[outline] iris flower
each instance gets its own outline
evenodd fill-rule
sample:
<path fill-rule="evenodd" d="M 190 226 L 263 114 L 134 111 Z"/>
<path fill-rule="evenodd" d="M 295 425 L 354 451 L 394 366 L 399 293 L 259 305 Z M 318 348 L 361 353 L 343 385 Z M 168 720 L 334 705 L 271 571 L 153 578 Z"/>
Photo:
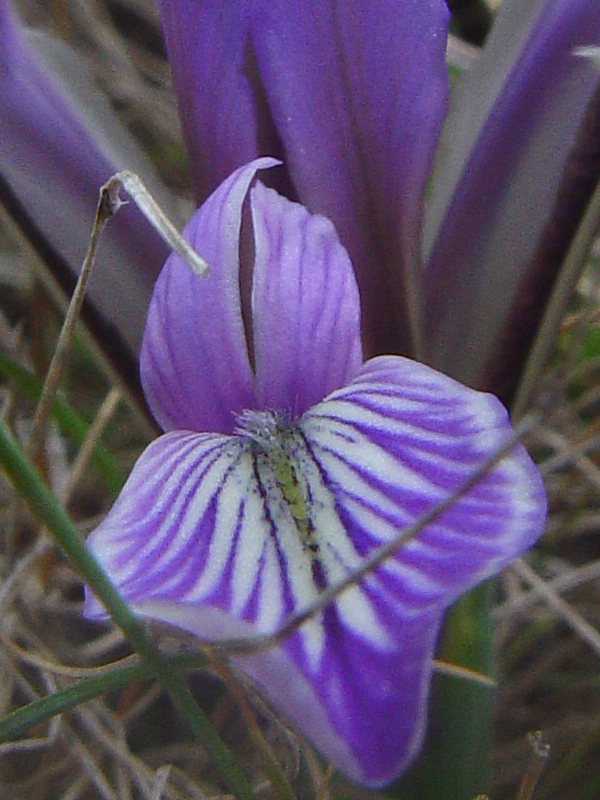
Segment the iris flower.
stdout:
<path fill-rule="evenodd" d="M 418 362 L 394 355 L 362 361 L 359 294 L 350 260 L 331 222 L 254 181 L 256 170 L 274 166 L 274 159 L 262 158 L 235 171 L 198 210 L 186 228 L 186 236 L 212 269 L 201 281 L 176 255 L 170 256 L 155 286 L 142 343 L 141 374 L 148 405 L 165 433 L 146 448 L 109 515 L 88 538 L 90 548 L 137 614 L 165 622 L 208 640 L 275 633 L 289 614 L 302 611 L 327 587 L 338 584 L 372 552 L 453 491 L 511 435 L 506 410 L 494 396 L 476 392 Z M 372 786 L 385 785 L 407 765 L 422 741 L 434 649 L 444 610 L 462 593 L 499 570 L 540 536 L 545 516 L 545 497 L 540 475 L 522 446 L 517 447 L 442 515 L 363 580 L 353 585 L 273 649 L 236 658 L 240 667 L 327 758 L 352 780 Z M 86 613 L 94 618 L 103 615 L 99 602 L 88 592 Z M 250 218 L 241 234 L 244 203 L 249 193 Z"/>

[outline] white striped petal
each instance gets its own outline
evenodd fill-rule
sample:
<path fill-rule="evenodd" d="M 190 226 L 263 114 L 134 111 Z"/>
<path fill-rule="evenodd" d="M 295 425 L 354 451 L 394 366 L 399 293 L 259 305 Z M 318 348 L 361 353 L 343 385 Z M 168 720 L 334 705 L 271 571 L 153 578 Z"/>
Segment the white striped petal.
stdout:
<path fill-rule="evenodd" d="M 349 539 L 377 545 L 389 540 L 459 486 L 488 457 L 511 435 L 506 412 L 494 396 L 474 392 L 422 365 L 394 356 L 369 361 L 357 379 L 309 411 L 300 424 L 328 484 L 336 487 L 336 503 Z M 484 577 L 500 570 L 516 553 L 531 545 L 541 532 L 545 516 L 545 498 L 541 478 L 522 446 L 518 446 L 474 488 L 384 565 L 382 569 L 398 578 L 398 597 L 447 604 Z"/>
<path fill-rule="evenodd" d="M 506 412 L 495 398 L 472 391 L 419 364 L 393 356 L 368 362 L 354 381 L 309 410 L 295 423 L 270 410 L 242 414 L 235 435 L 170 432 L 153 443 L 141 457 L 113 510 L 88 541 L 91 548 L 135 610 L 211 639 L 275 632 L 288 614 L 305 609 L 325 587 L 341 582 L 376 547 L 395 538 L 401 530 L 455 490 L 511 434 Z M 286 640 L 278 650 L 240 659 L 241 666 L 261 684 L 268 697 L 300 726 L 317 747 L 353 779 L 374 785 L 382 784 L 399 772 L 417 750 L 424 730 L 424 714 L 434 645 L 443 610 L 459 595 L 498 570 L 539 536 L 546 512 L 541 478 L 520 445 L 453 506 L 357 585 L 352 586 Z M 87 614 L 100 615 L 97 602 L 88 595 Z"/>

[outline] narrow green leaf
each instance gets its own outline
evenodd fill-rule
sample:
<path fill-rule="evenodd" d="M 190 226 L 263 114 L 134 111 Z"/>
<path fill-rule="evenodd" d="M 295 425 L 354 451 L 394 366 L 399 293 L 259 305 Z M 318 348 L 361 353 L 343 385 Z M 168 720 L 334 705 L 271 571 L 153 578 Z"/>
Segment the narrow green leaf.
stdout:
<path fill-rule="evenodd" d="M 115 668 L 100 675 L 80 680 L 69 688 L 28 704 L 12 712 L 0 720 L 0 742 L 12 741 L 26 734 L 29 729 L 81 704 L 103 695 L 108 692 L 122 687 L 135 680 L 150 674 L 149 667 L 142 661 L 126 667 Z"/>
<path fill-rule="evenodd" d="M 68 688 L 27 704 L 0 719 L 0 743 L 14 740 L 24 735 L 31 727 L 45 722 L 90 700 L 103 696 L 107 693 L 124 687 L 132 682 L 153 675 L 148 663 L 138 662 L 107 669 L 100 674 L 80 679 Z M 176 668 L 200 668 L 206 665 L 206 659 L 200 655 L 186 655 L 165 659 Z"/>
<path fill-rule="evenodd" d="M 98 443 L 92 452 L 91 462 L 109 492 L 116 497 L 125 482 L 125 477 L 116 459 L 106 448 Z M 90 425 L 61 398 L 57 397 L 52 406 L 52 415 L 56 420 L 62 433 L 70 439 L 75 445 L 81 445 L 85 438 Z M 29 399 L 37 401 L 41 394 L 42 384 L 37 378 L 21 367 L 13 362 L 0 352 L 0 374 L 10 380 L 19 392 Z"/>

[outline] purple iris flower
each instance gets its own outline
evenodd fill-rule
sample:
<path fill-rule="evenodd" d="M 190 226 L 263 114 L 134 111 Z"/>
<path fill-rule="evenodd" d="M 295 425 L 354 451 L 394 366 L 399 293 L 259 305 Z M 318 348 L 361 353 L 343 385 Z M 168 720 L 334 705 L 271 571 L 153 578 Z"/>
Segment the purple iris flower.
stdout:
<path fill-rule="evenodd" d="M 256 171 L 278 163 L 264 157 L 236 170 L 205 202 L 186 227 L 187 238 L 212 267 L 202 281 L 174 254 L 169 258 L 155 285 L 142 345 L 141 374 L 147 402 L 165 433 L 144 451 L 110 514 L 89 537 L 89 547 L 138 615 L 172 624 L 207 640 L 275 633 L 289 614 L 306 608 L 324 588 L 338 583 L 371 552 L 448 495 L 511 435 L 507 412 L 495 397 L 472 390 L 424 365 L 399 356 L 380 356 L 362 363 L 359 296 L 351 262 L 331 222 L 254 181 Z M 345 592 L 275 648 L 237 658 L 238 665 L 257 682 L 268 698 L 350 779 L 372 786 L 384 785 L 406 767 L 422 741 L 434 649 L 444 610 L 460 595 L 499 570 L 540 536 L 545 518 L 545 496 L 539 473 L 520 445 L 453 506 L 362 581 Z M 88 593 L 85 613 L 96 618 L 104 614 L 99 602 Z M 248 195 L 250 216 L 241 220 Z"/>

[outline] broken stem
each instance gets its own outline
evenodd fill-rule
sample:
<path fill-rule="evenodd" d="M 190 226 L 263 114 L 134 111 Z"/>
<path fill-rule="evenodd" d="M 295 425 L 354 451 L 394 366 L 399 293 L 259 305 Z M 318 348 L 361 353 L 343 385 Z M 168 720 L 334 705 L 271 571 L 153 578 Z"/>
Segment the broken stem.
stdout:
<path fill-rule="evenodd" d="M 199 277 L 206 276 L 209 266 L 191 246 L 166 216 L 138 176 L 130 171 L 122 171 L 111 177 L 101 188 L 88 248 L 55 349 L 30 431 L 26 449 L 30 457 L 35 457 L 40 447 L 45 423 L 56 395 L 75 328 L 87 290 L 101 235 L 108 222 L 127 201 L 123 201 L 118 194 L 122 188 L 126 191 L 150 223 L 171 248 L 182 258 Z"/>

